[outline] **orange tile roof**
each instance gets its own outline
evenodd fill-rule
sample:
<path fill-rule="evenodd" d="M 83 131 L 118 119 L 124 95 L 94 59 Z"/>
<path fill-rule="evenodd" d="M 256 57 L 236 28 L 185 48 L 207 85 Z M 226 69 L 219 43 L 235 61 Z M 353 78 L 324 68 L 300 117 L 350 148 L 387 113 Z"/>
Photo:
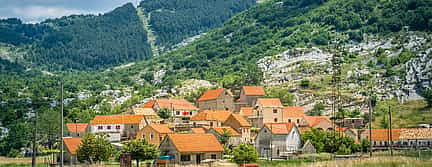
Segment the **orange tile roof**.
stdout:
<path fill-rule="evenodd" d="M 142 120 L 144 117 L 144 115 L 96 115 L 92 121 L 90 123 L 91 125 L 102 124 L 140 124 Z"/>
<path fill-rule="evenodd" d="M 388 141 L 389 139 L 389 130 L 387 129 L 372 129 L 372 140 L 375 141 Z M 398 140 L 400 136 L 401 130 L 402 129 L 392 129 L 392 139 L 394 140 Z M 369 139 L 369 134 L 367 138 Z M 367 132 L 369 132 L 368 130 Z"/>
<path fill-rule="evenodd" d="M 401 129 L 400 135 L 400 139 L 432 139 L 432 128 L 403 128 L 405 129 Z"/>
<path fill-rule="evenodd" d="M 297 106 L 288 106 L 283 108 L 283 116 L 289 118 L 293 118 L 304 117 L 305 115 L 305 111 L 304 113 L 303 107 Z"/>
<path fill-rule="evenodd" d="M 244 116 L 254 116 L 254 112 L 253 114 L 254 107 L 241 107 L 240 110 L 240 114 Z"/>
<path fill-rule="evenodd" d="M 264 96 L 265 94 L 264 88 L 261 86 L 243 86 L 243 90 L 245 94 L 245 95 L 252 96 Z"/>
<path fill-rule="evenodd" d="M 198 109 L 195 105 L 184 99 L 157 99 L 156 102 L 159 107 L 160 108 L 167 109 L 171 109 L 172 107 L 176 110 L 198 110 Z"/>
<path fill-rule="evenodd" d="M 170 130 L 166 124 L 149 124 L 151 125 L 147 125 L 149 126 L 153 129 L 159 133 L 164 134 L 174 133 L 171 129 Z"/>
<path fill-rule="evenodd" d="M 218 121 L 225 122 L 231 114 L 231 112 L 230 111 L 222 110 L 205 110 L 201 112 L 190 118 L 192 119 L 189 120 L 194 121 Z"/>
<path fill-rule="evenodd" d="M 324 116 L 306 116 L 304 117 L 309 126 L 311 127 L 319 123 L 323 120 L 327 120 L 331 122 L 332 121 L 328 118 L 330 117 Z"/>
<path fill-rule="evenodd" d="M 66 126 L 69 132 L 85 132 L 87 127 L 88 123 L 66 123 Z"/>
<path fill-rule="evenodd" d="M 283 107 L 283 106 L 279 98 L 258 98 L 257 103 L 258 104 L 260 104 L 265 107 Z"/>
<path fill-rule="evenodd" d="M 191 129 L 193 133 L 197 133 L 201 134 L 205 133 L 205 129 L 203 128 L 191 128 Z"/>
<path fill-rule="evenodd" d="M 250 127 L 251 125 L 242 115 L 238 114 L 231 114 L 231 117 L 235 118 L 233 119 L 236 120 L 238 122 L 241 127 Z"/>
<path fill-rule="evenodd" d="M 67 149 L 72 154 L 76 154 L 76 151 L 79 146 L 81 143 L 81 138 L 75 137 L 66 137 L 64 138 L 63 139 L 64 143 Z"/>
<path fill-rule="evenodd" d="M 265 126 L 271 130 L 272 134 L 289 134 L 291 130 L 295 125 L 292 121 L 291 123 L 265 123 L 264 126 Z"/>
<path fill-rule="evenodd" d="M 226 89 L 223 88 L 219 88 L 221 89 L 208 90 L 202 94 L 198 100 L 198 101 L 202 101 L 211 100 L 217 99 L 217 96 L 218 98 L 220 94 Z"/>
<path fill-rule="evenodd" d="M 216 128 L 211 128 L 214 129 L 218 134 L 222 134 L 224 133 L 224 129 L 225 130 L 230 133 L 231 136 L 240 136 L 240 134 L 232 128 L 230 127 L 214 127 Z"/>
<path fill-rule="evenodd" d="M 154 116 L 158 114 L 152 109 L 154 108 L 133 108 L 132 110 L 135 114 L 139 115 Z"/>
<path fill-rule="evenodd" d="M 168 139 L 170 139 L 179 152 L 219 152 L 224 151 L 224 149 L 217 139 L 213 134 L 168 134 Z"/>
<path fill-rule="evenodd" d="M 153 108 L 154 104 L 155 104 L 156 100 L 151 100 L 149 101 L 143 105 L 143 108 Z"/>

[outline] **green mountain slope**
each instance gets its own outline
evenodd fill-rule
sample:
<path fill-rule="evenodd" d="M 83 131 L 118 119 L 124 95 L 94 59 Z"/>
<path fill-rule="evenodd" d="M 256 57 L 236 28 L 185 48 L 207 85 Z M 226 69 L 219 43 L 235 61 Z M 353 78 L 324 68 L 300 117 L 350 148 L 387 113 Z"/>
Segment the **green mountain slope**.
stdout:
<path fill-rule="evenodd" d="M 143 0 L 139 6 L 144 12 L 149 19 L 149 23 L 156 36 L 156 44 L 163 48 L 166 50 L 181 42 L 188 37 L 200 34 L 212 28 L 220 26 L 228 19 L 237 13 L 245 10 L 255 4 L 255 0 L 202 0 L 198 2 L 194 0 Z"/>

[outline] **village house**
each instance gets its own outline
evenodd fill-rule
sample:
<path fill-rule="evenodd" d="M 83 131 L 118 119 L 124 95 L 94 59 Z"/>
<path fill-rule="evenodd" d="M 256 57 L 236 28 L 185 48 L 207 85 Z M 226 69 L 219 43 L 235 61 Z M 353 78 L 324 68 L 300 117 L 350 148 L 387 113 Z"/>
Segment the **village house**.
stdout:
<path fill-rule="evenodd" d="M 237 113 L 243 116 L 252 126 L 257 125 L 258 125 L 258 120 L 256 116 L 255 117 L 256 113 L 256 109 L 255 111 L 254 107 L 241 107 L 239 112 Z"/>
<path fill-rule="evenodd" d="M 372 129 L 372 147 L 375 149 L 387 149 L 387 148 L 389 145 L 390 138 L 389 137 L 389 129 Z M 401 134 L 401 129 L 392 129 L 392 137 L 393 143 L 395 143 L 399 140 L 400 132 Z M 365 130 L 361 135 L 362 140 L 363 139 L 368 139 L 369 141 L 369 130 Z"/>
<path fill-rule="evenodd" d="M 80 137 L 84 136 L 87 130 L 88 124 L 89 123 L 66 123 L 67 133 L 66 135 L 72 137 Z"/>
<path fill-rule="evenodd" d="M 283 122 L 293 122 L 298 126 L 307 126 L 307 122 L 305 119 L 305 113 L 303 109 L 303 107 L 297 106 L 285 106 L 287 107 L 283 107 Z"/>
<path fill-rule="evenodd" d="M 257 124 L 253 126 L 258 127 L 262 127 L 263 124 L 268 123 L 273 123 L 284 122 L 283 119 L 283 106 L 279 98 L 258 98 L 255 108 L 256 112 L 255 118 L 259 120 L 257 120 Z"/>
<path fill-rule="evenodd" d="M 164 120 L 160 118 L 157 113 L 153 108 L 132 108 L 131 113 L 131 114 L 138 115 L 143 115 L 148 123 L 150 124 L 153 123 L 157 124 L 162 122 Z"/>
<path fill-rule="evenodd" d="M 204 126 L 215 127 L 221 127 L 231 114 L 231 112 L 226 110 L 204 110 L 199 113 L 191 118 L 190 120 L 192 123 L 194 127 L 200 127 Z"/>
<path fill-rule="evenodd" d="M 271 157 L 274 158 L 280 158 L 288 156 L 299 151 L 300 151 L 302 145 L 301 138 L 300 134 L 295 123 L 291 122 L 292 123 L 265 123 L 263 127 L 258 133 L 256 137 L 255 142 L 256 149 L 259 153 L 259 156 L 267 158 Z"/>
<path fill-rule="evenodd" d="M 333 124 L 329 117 L 327 116 L 306 116 L 304 117 L 307 123 L 307 126 L 311 128 L 315 128 L 319 130 L 333 130 Z"/>
<path fill-rule="evenodd" d="M 391 138 L 394 147 L 411 148 L 432 148 L 432 129 L 428 128 L 403 128 L 401 129 L 392 129 L 392 138 Z M 389 129 L 372 129 L 372 146 L 376 149 L 387 149 L 390 145 L 390 140 L 389 135 L 390 137 Z M 367 130 L 361 134 L 361 138 L 369 140 L 369 131 Z"/>
<path fill-rule="evenodd" d="M 261 86 L 243 86 L 240 93 L 240 98 L 236 101 L 235 108 L 234 112 L 239 112 L 240 108 L 243 107 L 248 107 L 255 106 L 256 103 L 258 98 L 265 96 L 265 92 L 263 87 Z"/>
<path fill-rule="evenodd" d="M 361 129 L 365 127 L 365 123 L 363 118 L 344 118 L 343 121 L 343 127 L 346 127 L 354 129 Z"/>
<path fill-rule="evenodd" d="M 228 141 L 226 141 L 227 146 L 232 147 L 240 145 L 242 142 L 242 136 L 237 131 L 230 127 L 213 127 L 215 128 L 210 128 L 208 131 L 208 133 L 214 134 L 217 138 L 220 143 L 223 143 L 223 136 L 226 132 L 227 134 L 225 135 L 229 135 L 229 137 Z"/>
<path fill-rule="evenodd" d="M 222 159 L 222 154 L 224 150 L 223 146 L 219 142 L 216 137 L 212 134 L 168 134 L 166 138 L 162 142 L 159 148 L 161 156 L 169 156 L 175 158 L 170 162 L 173 163 L 183 165 L 193 165 L 200 164 L 203 160 L 210 159 Z"/>
<path fill-rule="evenodd" d="M 64 137 L 63 140 L 64 146 L 65 144 L 64 160 L 65 162 L 71 164 L 69 165 L 76 164 L 78 163 L 77 155 L 77 153 L 76 151 L 80 144 L 81 144 L 81 139 L 83 138 L 77 137 Z"/>
<path fill-rule="evenodd" d="M 157 145 L 158 147 L 159 145 L 167 134 L 171 134 L 174 133 L 171 129 L 170 130 L 166 124 L 150 124 L 139 130 L 136 137 L 138 139 L 145 139 L 148 143 Z"/>
<path fill-rule="evenodd" d="M 188 124 L 191 117 L 197 114 L 198 112 L 198 108 L 194 105 L 188 101 L 184 99 L 157 99 L 155 100 L 151 100 L 148 102 L 144 104 L 143 108 L 151 108 L 155 110 L 156 112 L 160 112 L 160 110 L 166 110 L 169 112 L 171 112 L 174 117 L 174 121 L 177 123 L 182 124 Z"/>
<path fill-rule="evenodd" d="M 228 126 L 231 127 L 241 135 L 241 142 L 246 143 L 251 143 L 251 133 L 250 128 L 251 130 L 251 125 L 242 115 L 238 114 L 231 114 L 223 124 L 224 126 Z"/>
<path fill-rule="evenodd" d="M 123 140 L 135 138 L 138 131 L 146 125 L 149 124 L 145 122 L 145 116 L 141 115 L 96 115 L 94 119 L 89 123 L 89 129 L 90 133 L 97 134 L 104 134 L 108 135 L 108 140 L 111 142 L 118 142 Z"/>
<path fill-rule="evenodd" d="M 233 96 L 232 94 L 229 90 L 222 88 L 219 89 L 209 90 L 203 93 L 198 99 L 196 103 L 197 107 L 201 110 L 226 110 L 233 111 L 234 109 L 234 105 Z"/>

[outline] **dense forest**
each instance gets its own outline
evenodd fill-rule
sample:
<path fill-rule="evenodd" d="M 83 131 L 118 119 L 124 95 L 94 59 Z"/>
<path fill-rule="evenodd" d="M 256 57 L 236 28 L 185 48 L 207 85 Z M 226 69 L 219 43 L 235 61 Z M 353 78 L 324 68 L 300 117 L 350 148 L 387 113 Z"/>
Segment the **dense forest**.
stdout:
<path fill-rule="evenodd" d="M 139 6 L 143 9 L 145 14 L 150 17 L 150 21 L 151 29 L 156 33 L 156 44 L 160 45 L 160 46 L 169 48 L 185 39 L 185 38 L 193 36 L 206 31 L 209 29 L 222 25 L 227 20 L 235 14 L 247 9 L 255 4 L 255 0 L 202 0 L 198 3 L 193 0 L 146 0 L 141 2 Z"/>

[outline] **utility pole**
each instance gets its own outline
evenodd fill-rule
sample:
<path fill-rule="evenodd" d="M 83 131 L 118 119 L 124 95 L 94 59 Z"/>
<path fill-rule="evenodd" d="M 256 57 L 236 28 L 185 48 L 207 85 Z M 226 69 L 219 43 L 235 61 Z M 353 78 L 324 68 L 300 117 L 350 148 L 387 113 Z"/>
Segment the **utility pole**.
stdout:
<path fill-rule="evenodd" d="M 38 119 L 37 115 L 38 115 L 36 110 L 34 110 L 34 115 L 35 113 L 34 120 L 34 127 L 33 134 L 32 149 L 32 167 L 36 167 L 36 148 L 37 132 L 37 119 Z"/>
<path fill-rule="evenodd" d="M 389 128 L 389 135 L 390 135 L 389 137 L 390 141 L 389 143 L 391 156 L 393 156 L 393 146 L 392 131 L 392 117 L 391 106 L 389 106 L 389 125 L 390 123 Z"/>
<path fill-rule="evenodd" d="M 272 154 L 273 153 L 272 149 L 273 151 L 272 146 L 273 132 L 272 124 L 274 123 L 270 123 L 270 130 L 271 128 L 270 133 L 270 138 L 271 136 L 270 143 L 270 159 L 272 162 Z"/>
<path fill-rule="evenodd" d="M 370 96 L 368 101 L 369 109 L 369 136 L 370 152 L 369 150 L 370 154 L 370 157 L 372 157 L 372 147 L 373 149 L 372 144 L 372 112 L 373 112 L 371 100 Z"/>
<path fill-rule="evenodd" d="M 63 81 L 60 82 L 61 90 L 61 140 L 60 157 L 60 166 L 63 167 L 64 165 L 64 143 L 63 139 L 64 133 L 64 85 Z"/>

